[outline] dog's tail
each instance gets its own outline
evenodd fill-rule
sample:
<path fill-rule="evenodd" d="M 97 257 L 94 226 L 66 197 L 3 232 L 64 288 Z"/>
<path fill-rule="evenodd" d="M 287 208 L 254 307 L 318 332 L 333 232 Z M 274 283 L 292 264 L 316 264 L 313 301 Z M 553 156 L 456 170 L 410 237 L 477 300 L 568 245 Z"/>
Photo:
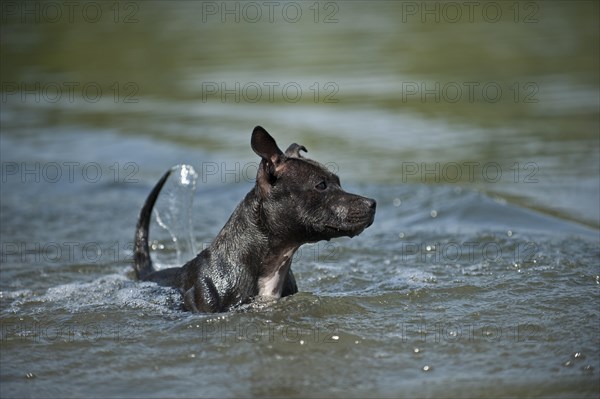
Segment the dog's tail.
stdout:
<path fill-rule="evenodd" d="M 172 171 L 170 168 L 161 178 L 152 190 L 147 198 L 145 203 L 142 208 L 138 220 L 135 234 L 134 247 L 134 263 L 133 265 L 137 278 L 143 280 L 151 273 L 155 271 L 151 259 L 148 241 L 149 235 L 149 228 L 153 207 L 161 190 Z"/>

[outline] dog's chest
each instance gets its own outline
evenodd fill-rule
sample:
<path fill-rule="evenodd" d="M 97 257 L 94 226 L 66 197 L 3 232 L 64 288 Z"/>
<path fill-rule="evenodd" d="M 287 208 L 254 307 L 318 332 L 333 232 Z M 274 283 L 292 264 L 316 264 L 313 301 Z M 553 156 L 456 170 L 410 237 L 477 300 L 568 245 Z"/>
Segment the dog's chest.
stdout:
<path fill-rule="evenodd" d="M 263 266 L 267 270 L 271 270 L 272 272 L 265 276 L 258 279 L 259 296 L 271 297 L 276 298 L 280 298 L 281 296 L 284 283 L 289 271 L 293 254 L 297 248 L 295 248 L 285 252 L 283 255 L 274 257 L 266 261 Z"/>

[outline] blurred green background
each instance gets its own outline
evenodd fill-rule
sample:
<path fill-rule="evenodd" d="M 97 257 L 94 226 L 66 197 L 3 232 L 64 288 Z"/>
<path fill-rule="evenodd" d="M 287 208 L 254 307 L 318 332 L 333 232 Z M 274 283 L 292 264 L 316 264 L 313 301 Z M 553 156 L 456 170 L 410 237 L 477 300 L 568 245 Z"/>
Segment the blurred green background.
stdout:
<path fill-rule="evenodd" d="M 122 136 L 141 136 L 214 153 L 216 158 L 251 159 L 246 139 L 254 125 L 262 124 L 284 144 L 294 141 L 304 143 L 317 159 L 336 162 L 343 178 L 398 184 L 406 182 L 449 183 L 441 168 L 452 161 L 461 166 L 457 180 L 450 176 L 451 183 L 471 184 L 519 204 L 597 227 L 599 222 L 599 7 L 597 1 L 487 2 L 413 2 L 409 1 L 279 2 L 122 1 L 118 2 L 3 2 L 1 34 L 2 134 L 14 135 L 40 128 L 74 126 L 81 132 L 80 141 L 107 130 Z M 483 167 L 490 164 L 502 173 L 500 180 Z M 468 163 L 479 163 L 473 177 L 468 173 Z"/>

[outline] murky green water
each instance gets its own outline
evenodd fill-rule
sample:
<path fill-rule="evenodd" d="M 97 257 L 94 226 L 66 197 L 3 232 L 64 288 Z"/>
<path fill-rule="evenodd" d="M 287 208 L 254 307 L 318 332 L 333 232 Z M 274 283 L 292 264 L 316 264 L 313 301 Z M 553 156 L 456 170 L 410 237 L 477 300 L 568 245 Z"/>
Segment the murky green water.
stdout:
<path fill-rule="evenodd" d="M 595 397 L 599 396 L 600 185 L 598 4 L 594 2 L 256 2 L 40 2 L 2 2 L 0 150 L 1 397 L 507 397 Z M 194 315 L 178 311 L 176 292 L 132 280 L 130 272 L 131 243 L 138 210 L 155 181 L 170 166 L 187 162 L 200 173 L 193 209 L 196 248 L 206 246 L 253 183 L 257 160 L 249 146 L 250 131 L 257 123 L 266 127 L 283 147 L 294 141 L 306 145 L 310 156 L 337 171 L 347 189 L 379 200 L 375 224 L 358 237 L 304 247 L 293 262 L 301 293 L 273 304 L 261 304 L 223 315 Z M 154 226 L 155 258 L 161 265 L 178 264 L 178 256 L 166 231 Z"/>

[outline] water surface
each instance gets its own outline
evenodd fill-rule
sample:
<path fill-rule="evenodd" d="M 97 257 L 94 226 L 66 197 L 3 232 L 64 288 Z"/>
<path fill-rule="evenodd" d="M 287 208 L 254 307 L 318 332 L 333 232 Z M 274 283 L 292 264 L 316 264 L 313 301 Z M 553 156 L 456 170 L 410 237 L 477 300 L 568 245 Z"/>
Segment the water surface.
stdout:
<path fill-rule="evenodd" d="M 1 190 L 0 194 L 1 268 L 1 393 L 3 397 L 484 397 L 597 397 L 599 393 L 600 181 L 597 2 L 482 2 L 471 14 L 463 7 L 459 18 L 444 3 L 430 2 L 432 13 L 424 13 L 421 2 L 278 2 L 271 20 L 265 7 L 259 19 L 245 3 L 229 2 L 233 14 L 224 12 L 222 2 L 139 2 L 99 3 L 100 17 L 77 12 L 54 21 L 51 14 L 22 14 L 19 3 L 2 13 Z M 131 244 L 138 211 L 152 186 L 169 166 L 186 163 L 200 173 L 191 211 L 194 245 L 199 250 L 208 244 L 252 185 L 258 159 L 249 147 L 250 132 L 258 123 L 271 132 L 282 148 L 295 141 L 308 147 L 308 155 L 338 172 L 345 189 L 378 199 L 376 222 L 359 237 L 304 246 L 293 262 L 301 293 L 274 303 L 259 303 L 222 315 L 196 315 L 180 311 L 177 292 L 134 280 L 130 271 Z M 161 267 L 178 264 L 185 254 L 176 252 L 170 234 L 153 221 L 153 256 Z M 165 192 L 157 206 L 173 210 Z"/>

